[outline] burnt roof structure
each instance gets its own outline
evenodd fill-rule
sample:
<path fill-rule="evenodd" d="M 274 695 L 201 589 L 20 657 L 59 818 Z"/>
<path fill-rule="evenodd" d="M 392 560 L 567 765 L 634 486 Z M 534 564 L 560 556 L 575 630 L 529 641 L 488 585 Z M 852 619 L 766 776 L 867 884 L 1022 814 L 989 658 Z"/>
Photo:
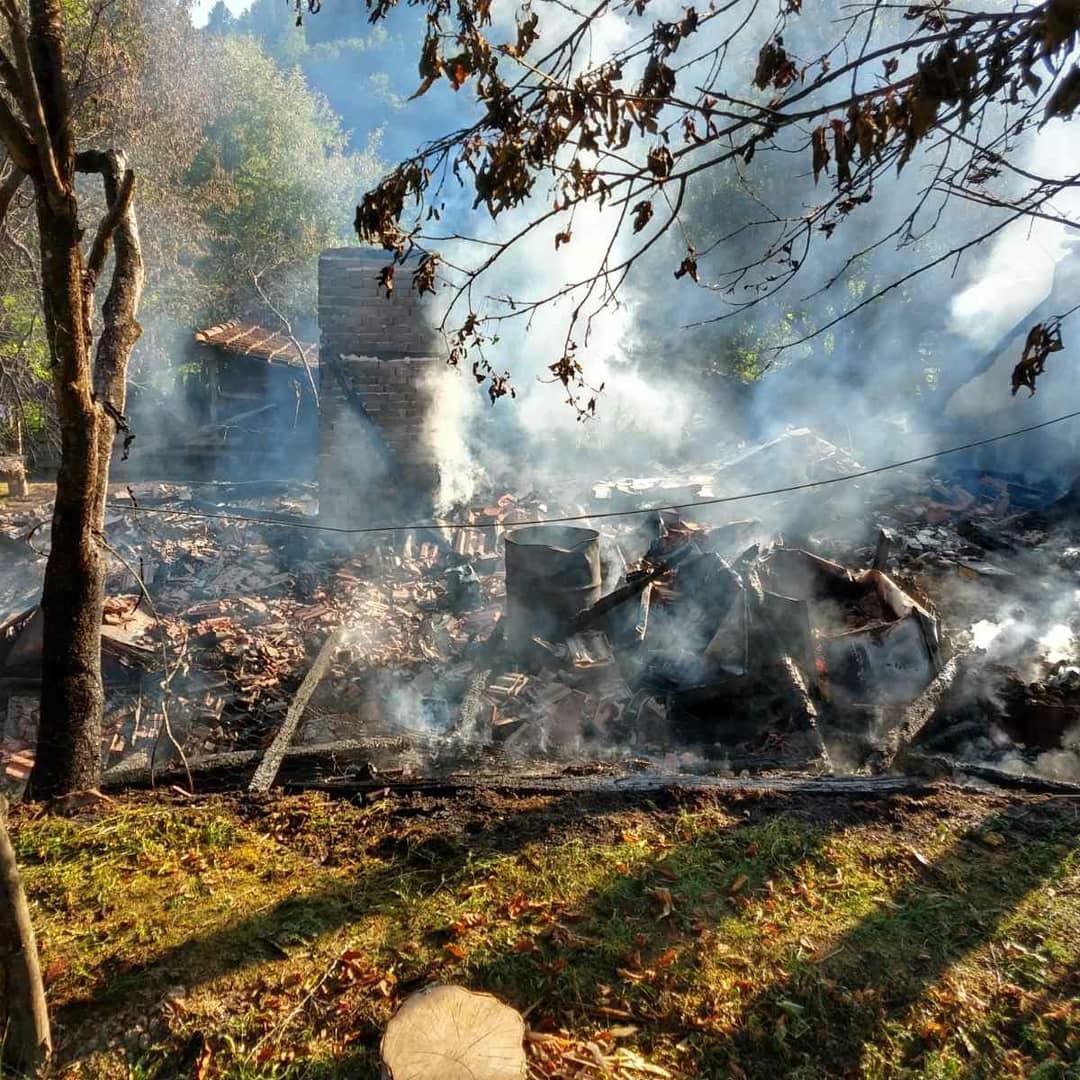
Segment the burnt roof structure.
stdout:
<path fill-rule="evenodd" d="M 285 335 L 254 324 L 235 319 L 194 333 L 195 342 L 217 348 L 228 354 L 261 360 L 271 364 L 302 368 L 304 364 L 298 355 L 293 341 Z M 318 367 L 318 347 L 315 343 L 299 342 L 309 367 Z"/>

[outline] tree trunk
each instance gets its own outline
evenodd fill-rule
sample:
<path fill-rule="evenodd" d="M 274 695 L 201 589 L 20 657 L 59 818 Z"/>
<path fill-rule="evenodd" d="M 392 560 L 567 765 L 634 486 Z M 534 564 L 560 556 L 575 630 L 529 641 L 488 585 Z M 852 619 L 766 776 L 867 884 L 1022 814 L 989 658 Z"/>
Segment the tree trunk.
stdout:
<path fill-rule="evenodd" d="M 30 785 L 37 796 L 50 796 L 97 785 L 100 776 L 101 726 L 104 701 L 101 674 L 101 629 L 105 566 L 101 545 L 112 443 L 117 430 L 128 431 L 123 415 L 127 362 L 141 329 L 135 319 L 143 283 L 143 265 L 133 204 L 134 176 L 121 153 L 113 150 L 76 152 L 66 70 L 64 0 L 31 0 L 25 3 L 0 2 L 0 19 L 7 31 L 0 39 L 0 140 L 16 169 L 0 190 L 0 218 L 25 175 L 34 184 L 39 236 L 42 301 L 61 436 L 61 459 L 53 517 L 52 540 L 42 596 L 43 628 L 42 697 L 37 752 Z M 77 171 L 101 175 L 107 207 L 87 256 L 83 257 L 75 179 Z M 96 354 L 91 357 L 95 291 L 114 243 L 116 253 Z"/>
<path fill-rule="evenodd" d="M 80 233 L 74 196 L 62 213 L 55 213 L 41 196 L 37 199 L 44 309 L 54 368 L 53 379 L 61 432 L 61 455 L 52 525 L 51 549 L 46 569 L 42 601 L 43 623 L 42 700 L 37 754 L 30 782 L 35 796 L 43 797 L 97 785 L 100 774 L 100 751 L 103 698 L 101 679 L 101 617 L 104 595 L 104 563 L 93 532 L 100 527 L 97 490 L 100 467 L 99 411 L 93 398 L 86 295 L 83 286 L 84 267 L 79 242 Z"/>
<path fill-rule="evenodd" d="M 142 330 L 135 319 L 143 283 L 143 265 L 133 202 L 134 177 L 117 151 L 86 151 L 76 157 L 76 169 L 102 176 L 108 209 L 84 267 L 74 196 L 64 212 L 56 212 L 38 197 L 43 297 L 54 368 L 54 385 L 61 429 L 61 460 L 54 508 L 51 549 L 43 589 L 43 682 L 38 747 L 30 784 L 35 796 L 51 796 L 98 785 L 101 767 L 101 727 L 104 699 L 101 676 L 101 620 L 104 597 L 105 563 L 101 547 L 112 446 L 117 429 L 127 430 L 123 416 L 128 358 Z M 109 291 L 103 306 L 103 326 L 93 364 L 90 355 L 93 291 L 114 240 L 116 255 Z"/>
<path fill-rule="evenodd" d="M 6 830 L 6 805 L 0 797 L 0 1045 L 4 1060 L 21 1071 L 33 1073 L 46 1063 L 51 1053 L 51 1035 L 35 939 L 13 849 Z"/>

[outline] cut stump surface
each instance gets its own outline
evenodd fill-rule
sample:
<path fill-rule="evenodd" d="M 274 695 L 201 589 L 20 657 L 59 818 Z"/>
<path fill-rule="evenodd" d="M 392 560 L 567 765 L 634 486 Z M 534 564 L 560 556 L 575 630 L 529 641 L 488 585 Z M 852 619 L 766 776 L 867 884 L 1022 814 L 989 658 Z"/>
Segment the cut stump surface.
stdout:
<path fill-rule="evenodd" d="M 410 996 L 388 1023 L 381 1046 L 384 1075 L 388 1080 L 522 1080 L 526 1075 L 526 1060 L 523 1047 L 524 1021 L 518 1012 L 488 994 L 472 992 L 456 986 L 434 986 Z"/>

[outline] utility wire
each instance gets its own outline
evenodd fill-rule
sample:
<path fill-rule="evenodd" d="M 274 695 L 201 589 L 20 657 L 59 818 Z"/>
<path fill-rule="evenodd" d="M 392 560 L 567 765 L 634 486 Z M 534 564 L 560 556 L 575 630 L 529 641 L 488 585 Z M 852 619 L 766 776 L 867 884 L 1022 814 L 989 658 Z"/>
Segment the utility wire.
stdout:
<path fill-rule="evenodd" d="M 568 523 L 627 517 L 666 511 L 678 511 L 731 503 L 758 498 L 798 492 L 852 481 L 880 474 L 1002 441 L 1080 417 L 1078 410 L 1045 421 L 1008 432 L 884 465 L 825 479 L 745 493 L 674 504 L 510 522 L 511 527 Z M 423 529 L 478 530 L 490 529 L 492 524 L 472 524 L 436 520 L 409 524 L 393 524 L 351 528 L 245 515 L 231 512 L 213 513 L 173 509 L 161 506 L 153 507 L 110 501 L 107 508 L 128 513 L 153 513 L 204 520 L 221 520 L 284 528 L 352 535 L 404 532 Z"/>

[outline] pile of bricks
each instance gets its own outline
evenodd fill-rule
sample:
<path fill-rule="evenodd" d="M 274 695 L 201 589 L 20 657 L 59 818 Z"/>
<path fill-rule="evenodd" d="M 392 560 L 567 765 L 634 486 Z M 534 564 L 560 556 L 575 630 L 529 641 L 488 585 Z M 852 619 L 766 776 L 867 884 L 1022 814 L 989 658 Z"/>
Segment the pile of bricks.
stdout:
<path fill-rule="evenodd" d="M 320 515 L 330 524 L 354 528 L 386 522 L 402 512 L 428 512 L 439 474 L 426 436 L 431 402 L 428 388 L 432 374 L 445 362 L 440 338 L 433 326 L 431 303 L 411 290 L 411 271 L 398 267 L 399 284 L 389 298 L 379 282 L 379 271 L 390 262 L 390 255 L 373 249 L 343 248 L 323 252 L 319 265 L 320 375 Z M 360 401 L 371 423 L 366 423 L 353 404 Z"/>

